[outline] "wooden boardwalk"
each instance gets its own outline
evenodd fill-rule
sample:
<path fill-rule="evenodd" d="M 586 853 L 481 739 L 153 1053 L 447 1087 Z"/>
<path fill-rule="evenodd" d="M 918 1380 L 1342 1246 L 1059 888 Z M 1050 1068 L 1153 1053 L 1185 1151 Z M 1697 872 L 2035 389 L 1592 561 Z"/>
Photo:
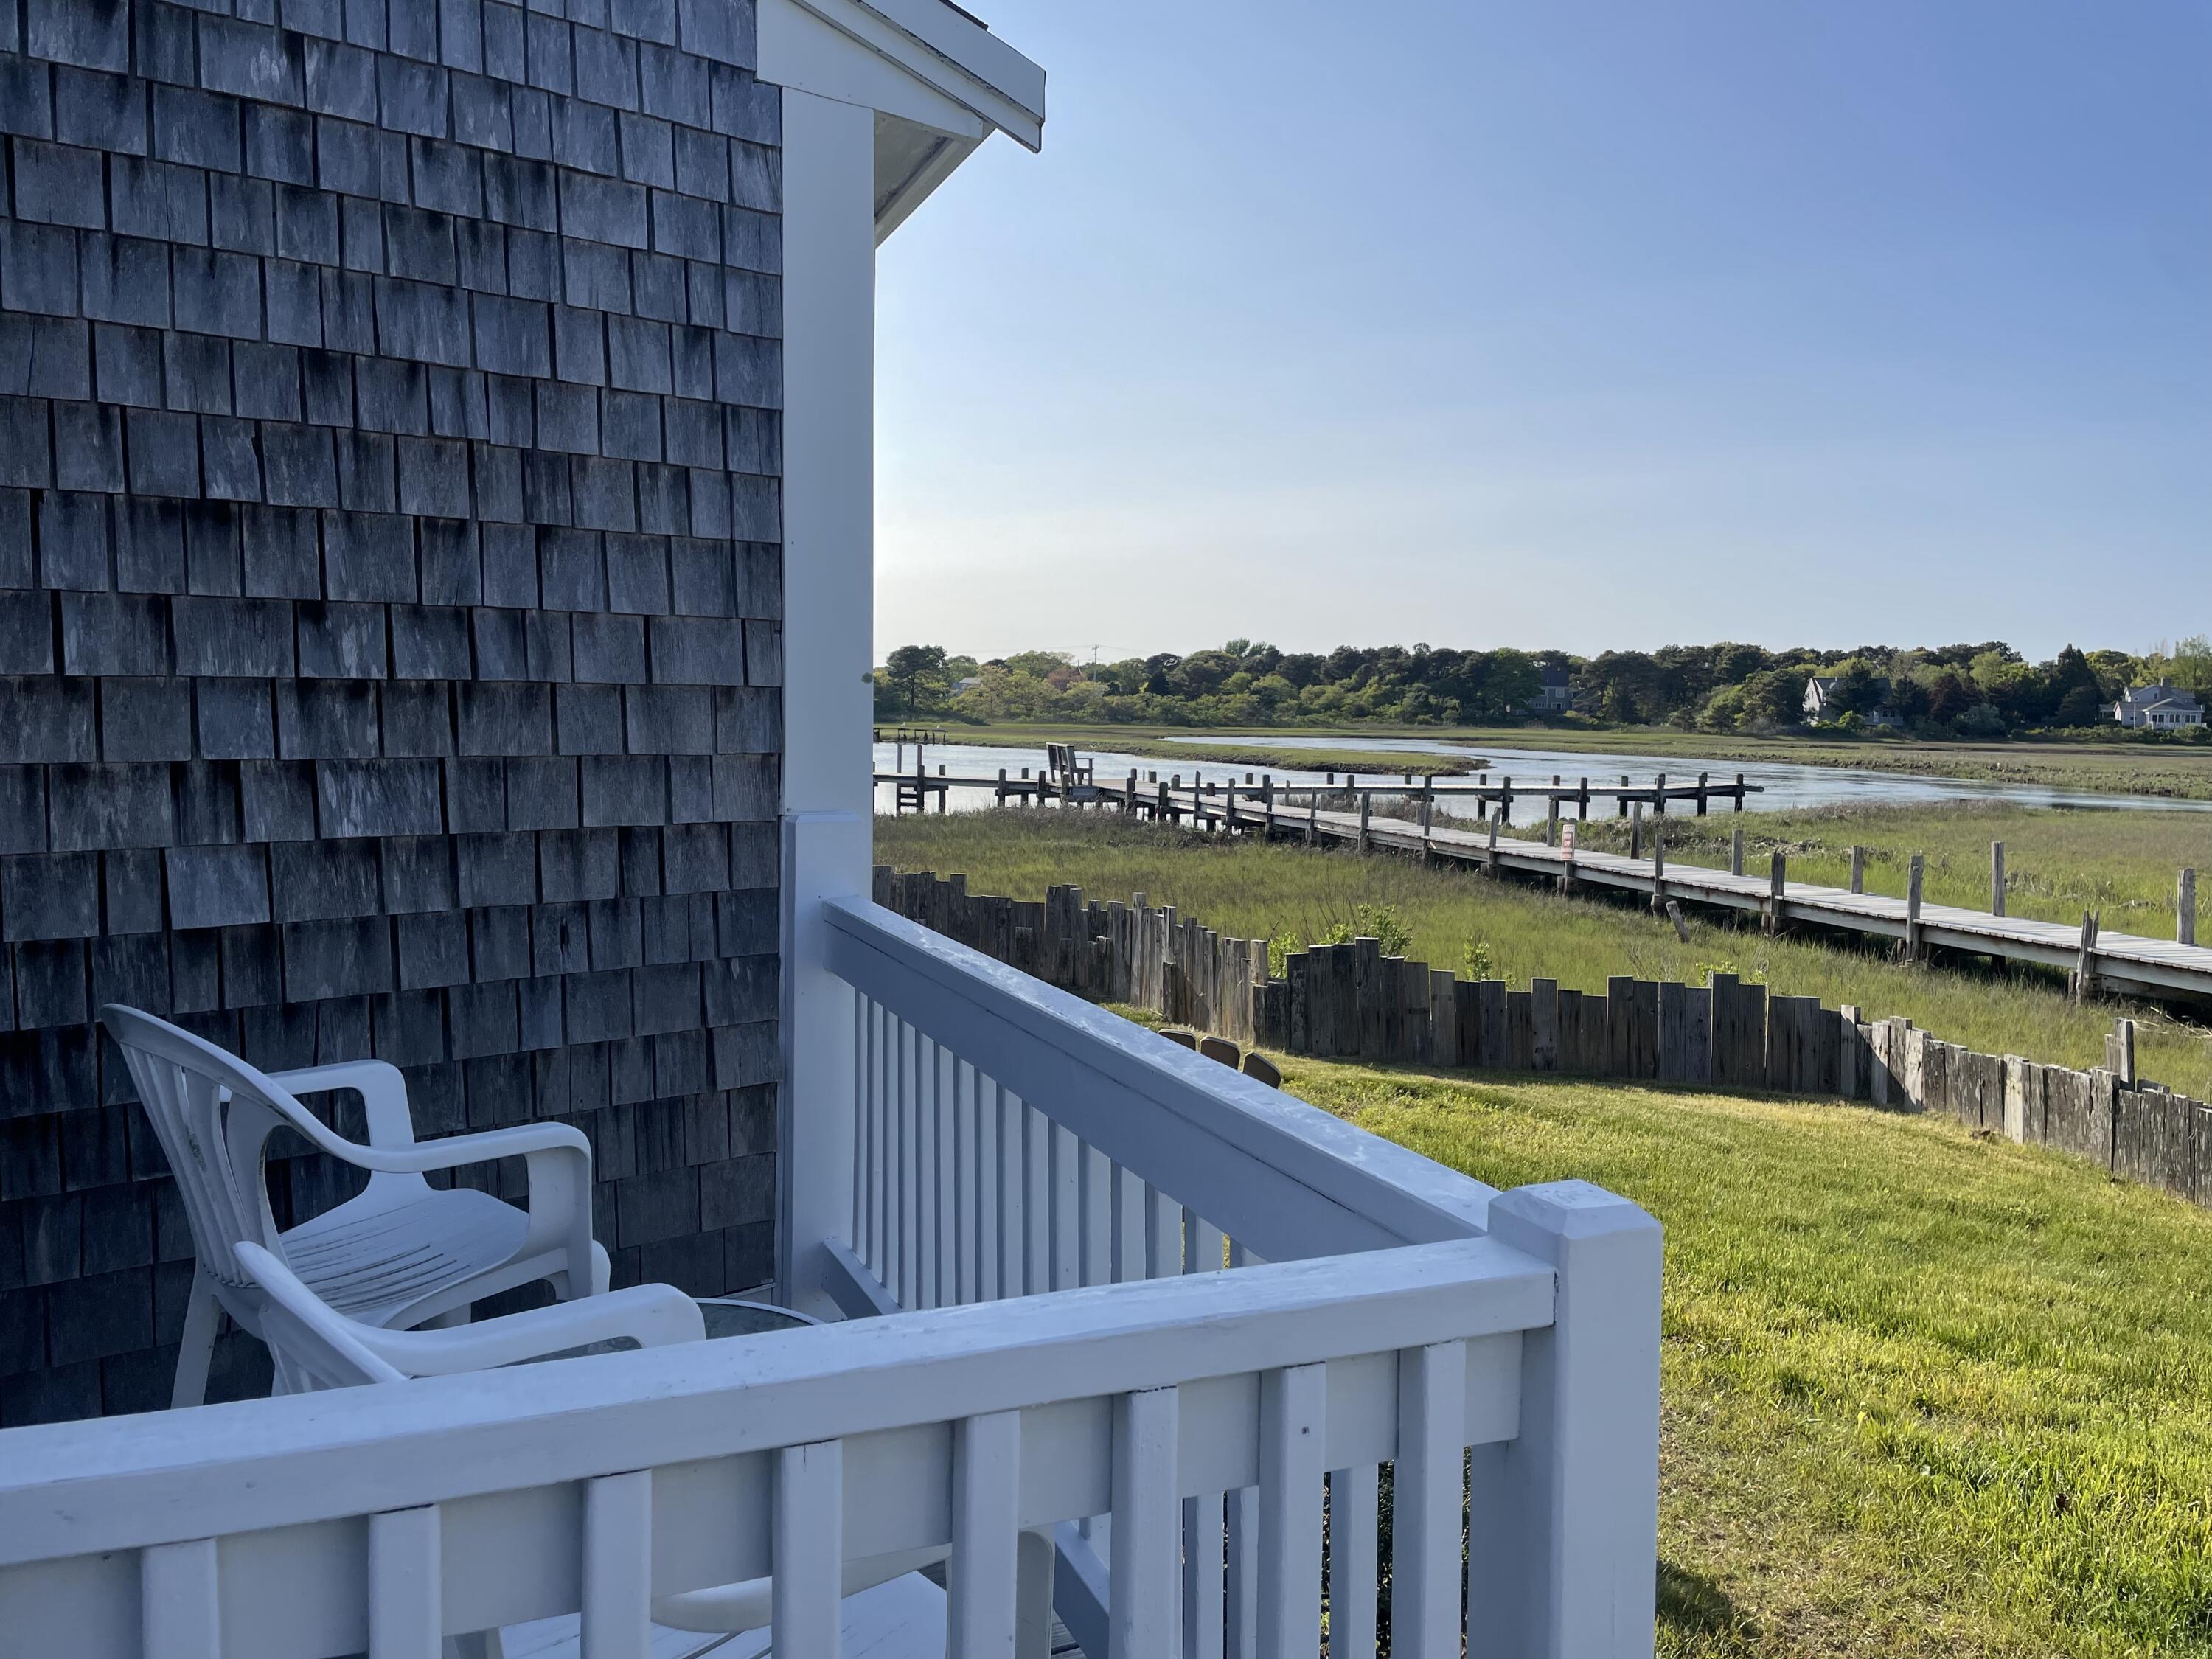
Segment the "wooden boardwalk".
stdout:
<path fill-rule="evenodd" d="M 2083 928 L 1936 904 L 1911 905 L 1906 899 L 1729 872 L 1581 848 L 1576 851 L 1495 832 L 1495 825 L 1422 827 L 1407 820 L 1271 803 L 1257 789 L 1202 793 L 1154 788 L 1136 796 L 1138 807 L 1234 830 L 1266 828 L 1270 834 L 1377 847 L 1489 867 L 1573 887 L 1586 884 L 1651 896 L 1656 905 L 1670 899 L 1759 915 L 1771 927 L 1797 923 L 1895 939 L 1914 952 L 1936 946 L 2087 974 L 2091 982 L 2157 995 L 2212 996 L 2212 948 L 2116 933 L 2096 933 L 2086 951 Z"/>

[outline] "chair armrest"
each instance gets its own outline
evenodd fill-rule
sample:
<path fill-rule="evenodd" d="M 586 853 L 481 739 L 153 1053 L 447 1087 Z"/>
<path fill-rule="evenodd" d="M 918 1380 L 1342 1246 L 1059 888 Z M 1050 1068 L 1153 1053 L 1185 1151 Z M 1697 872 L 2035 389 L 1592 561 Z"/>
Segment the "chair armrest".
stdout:
<path fill-rule="evenodd" d="M 360 1146 L 349 1143 L 348 1158 L 362 1168 L 374 1171 L 420 1173 L 494 1161 L 504 1158 L 554 1153 L 581 1158 L 587 1182 L 591 1157 L 588 1139 L 580 1131 L 562 1123 L 538 1123 L 459 1134 L 399 1146 Z"/>
<path fill-rule="evenodd" d="M 671 1285 L 646 1285 L 449 1328 L 408 1332 L 380 1331 L 362 1340 L 395 1367 L 412 1376 L 450 1375 L 519 1363 L 600 1341 L 628 1337 L 647 1348 L 704 1340 L 703 1320 L 696 1303 Z"/>
<path fill-rule="evenodd" d="M 350 1091 L 360 1094 L 363 1101 L 368 1145 L 378 1147 L 404 1147 L 413 1145 L 415 1139 L 404 1079 L 398 1068 L 383 1060 L 365 1058 L 270 1073 L 270 1079 L 295 1095 L 331 1091 Z"/>

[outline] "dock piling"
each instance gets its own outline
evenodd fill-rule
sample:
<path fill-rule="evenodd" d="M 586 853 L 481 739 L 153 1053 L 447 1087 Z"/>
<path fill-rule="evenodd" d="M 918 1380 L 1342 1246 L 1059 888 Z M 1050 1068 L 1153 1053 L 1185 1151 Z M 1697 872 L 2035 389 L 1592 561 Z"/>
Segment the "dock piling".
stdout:
<path fill-rule="evenodd" d="M 2002 841 L 1993 841 L 1990 845 L 1990 912 L 1994 917 L 2005 916 L 2006 889 L 2005 844 Z"/>

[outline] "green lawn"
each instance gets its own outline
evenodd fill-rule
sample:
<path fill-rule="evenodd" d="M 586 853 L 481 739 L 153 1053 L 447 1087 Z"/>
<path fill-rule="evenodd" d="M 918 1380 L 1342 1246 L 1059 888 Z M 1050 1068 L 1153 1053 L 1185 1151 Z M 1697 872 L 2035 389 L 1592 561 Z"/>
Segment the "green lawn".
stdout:
<path fill-rule="evenodd" d="M 1711 967 L 1765 981 L 1776 992 L 1859 1005 L 1869 1018 L 1905 1015 L 1950 1042 L 2076 1066 L 2100 1063 L 2114 1009 L 2072 1006 L 2053 975 L 1900 964 L 1877 950 L 1802 938 L 1769 939 L 1725 919 L 1695 915 L 1687 945 L 1662 919 L 1598 898 L 1564 900 L 1533 887 L 1452 866 L 1426 869 L 1407 859 L 1200 836 L 1181 830 L 1122 822 L 1118 814 L 1019 811 L 877 819 L 877 858 L 906 870 L 968 874 L 973 890 L 1036 899 L 1052 884 L 1073 882 L 1096 899 L 1127 899 L 1137 890 L 1236 936 L 1319 939 L 1364 904 L 1392 904 L 1413 933 L 1408 955 L 1459 971 L 1470 939 L 1486 947 L 1492 971 L 1517 982 L 1547 975 L 1571 988 L 1600 991 L 1613 975 L 1701 982 Z M 2212 1041 L 2202 1028 L 2140 1006 L 2139 1061 L 2144 1074 L 2202 1098 L 2212 1091 Z M 2050 842 L 2008 822 L 2017 869 L 2057 865 L 2052 848 L 2081 814 L 2017 816 L 2056 820 Z M 1987 824 L 1951 826 L 1961 860 Z M 2168 831 L 2167 814 L 2128 814 L 2151 836 Z M 2142 855 L 2140 881 L 2150 883 L 2167 848 Z M 2112 930 L 2127 929 L 2135 914 L 2116 906 L 2106 914 Z M 1914 841 L 1936 847 L 1932 824 L 1907 827 Z M 1868 842 L 1876 831 L 1861 823 L 1840 838 Z M 1946 871 L 1928 892 L 1944 898 L 1954 877 Z M 1882 889 L 1895 874 L 1883 864 L 1871 884 Z M 1818 879 L 1820 862 L 1808 857 L 1804 874 Z"/>
<path fill-rule="evenodd" d="M 1661 1565 L 1662 1656 L 1824 1659 L 1830 1656 L 2143 1656 L 2212 1653 L 2212 1216 L 2068 1158 L 1869 1109 L 1563 1082 L 1502 1082 L 1291 1060 L 1288 1090 L 1500 1188 L 1578 1176 L 1638 1200 L 1667 1230 Z"/>

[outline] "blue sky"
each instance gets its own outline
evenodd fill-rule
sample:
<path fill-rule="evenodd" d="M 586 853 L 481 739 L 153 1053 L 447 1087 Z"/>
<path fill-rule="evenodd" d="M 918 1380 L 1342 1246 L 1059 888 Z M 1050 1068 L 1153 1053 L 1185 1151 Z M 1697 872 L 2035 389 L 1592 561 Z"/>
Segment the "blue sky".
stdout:
<path fill-rule="evenodd" d="M 1829 646 L 2002 637 L 2039 656 L 2069 641 L 2136 648 L 2212 626 L 2212 14 L 2204 0 L 1412 0 L 1365 8 L 1294 0 L 988 0 L 983 15 L 1050 73 L 1045 153 L 994 138 L 880 252 L 878 643 L 927 641 L 984 655 L 1036 646 L 1116 657 L 1262 636 L 1289 650 L 1389 641 L 1595 650 L 1726 638 Z"/>

